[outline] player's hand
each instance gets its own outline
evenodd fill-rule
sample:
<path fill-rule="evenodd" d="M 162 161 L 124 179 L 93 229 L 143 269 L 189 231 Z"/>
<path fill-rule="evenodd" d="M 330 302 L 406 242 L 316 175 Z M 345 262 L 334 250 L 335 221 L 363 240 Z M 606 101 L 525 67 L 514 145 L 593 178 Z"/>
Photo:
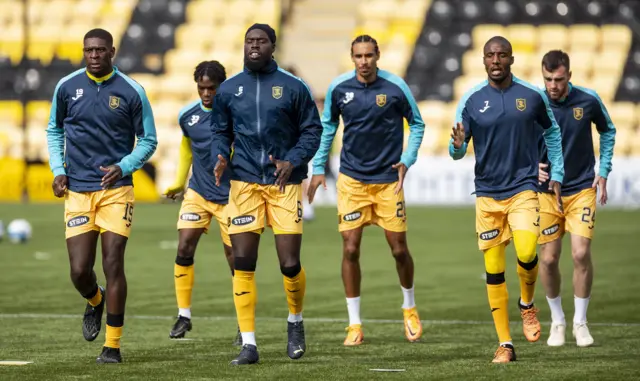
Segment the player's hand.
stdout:
<path fill-rule="evenodd" d="M 60 198 L 64 196 L 67 189 L 67 187 L 68 179 L 66 175 L 59 175 L 54 178 L 54 180 L 52 184 L 53 192 L 56 197 Z"/>
<path fill-rule="evenodd" d="M 112 186 L 119 180 L 123 177 L 122 169 L 117 165 L 113 165 L 106 167 L 99 166 L 101 171 L 106 172 L 102 179 L 101 183 L 101 187 L 104 189 L 110 188 Z"/>
<path fill-rule="evenodd" d="M 558 211 L 561 213 L 564 213 L 563 205 L 561 195 L 561 185 L 557 181 L 551 180 L 549 183 L 549 190 L 553 191 L 556 197 Z"/>
<path fill-rule="evenodd" d="M 453 138 L 453 144 L 454 148 L 459 149 L 463 145 L 465 138 L 465 133 L 464 128 L 462 124 L 458 122 L 455 127 L 452 128 L 451 138 Z"/>
<path fill-rule="evenodd" d="M 405 176 L 406 173 L 408 169 L 405 164 L 404 164 L 400 162 L 393 165 L 392 168 L 397 170 L 398 172 L 398 185 L 397 185 L 395 190 L 395 194 L 398 194 L 403 188 L 403 184 Z"/>
<path fill-rule="evenodd" d="M 292 164 L 288 161 L 286 161 L 275 159 L 272 155 L 268 155 L 270 160 L 276 166 L 276 170 L 273 175 L 277 177 L 276 178 L 275 185 L 279 186 L 281 192 L 284 193 L 285 187 L 292 172 L 294 168 Z"/>
<path fill-rule="evenodd" d="M 184 190 L 184 186 L 181 184 L 173 184 L 167 188 L 163 194 L 164 195 L 168 198 L 175 200 L 176 196 Z"/>
<path fill-rule="evenodd" d="M 539 184 L 540 185 L 549 180 L 550 179 L 549 172 L 544 170 L 549 167 L 549 164 L 541 163 L 539 163 L 539 172 L 538 176 Z"/>
<path fill-rule="evenodd" d="M 317 189 L 322 184 L 325 190 L 327 189 L 326 183 L 326 179 L 325 175 L 321 174 L 323 175 L 313 175 L 311 179 L 307 188 L 307 196 L 310 204 L 312 203 Z"/>
<path fill-rule="evenodd" d="M 594 180 L 593 185 L 592 183 L 592 188 L 597 190 L 598 187 L 600 190 L 600 196 L 599 200 L 601 205 L 605 205 L 607 203 L 608 199 L 607 188 L 606 189 L 607 183 L 607 179 L 597 175 Z"/>
<path fill-rule="evenodd" d="M 227 161 L 222 155 L 218 154 L 217 159 L 218 157 L 218 160 L 214 168 L 214 170 L 215 182 L 216 186 L 220 186 L 220 181 L 228 163 Z"/>

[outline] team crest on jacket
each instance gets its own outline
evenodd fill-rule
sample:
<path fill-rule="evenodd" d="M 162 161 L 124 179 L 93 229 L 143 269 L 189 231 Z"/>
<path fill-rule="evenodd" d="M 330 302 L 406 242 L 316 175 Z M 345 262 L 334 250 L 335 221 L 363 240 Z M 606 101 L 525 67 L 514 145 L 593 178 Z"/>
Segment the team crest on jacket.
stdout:
<path fill-rule="evenodd" d="M 379 107 L 383 107 L 386 103 L 387 98 L 386 94 L 380 94 L 376 95 L 376 103 Z"/>
<path fill-rule="evenodd" d="M 521 98 L 517 98 L 519 99 L 516 99 L 516 108 L 520 111 L 524 111 L 526 108 L 526 99 Z"/>
<path fill-rule="evenodd" d="M 113 109 L 115 109 L 119 107 L 120 102 L 120 98 L 119 98 L 115 96 L 110 96 L 109 99 L 109 107 Z"/>
<path fill-rule="evenodd" d="M 574 108 L 573 111 L 573 115 L 576 120 L 581 120 L 583 117 L 583 108 Z"/>
<path fill-rule="evenodd" d="M 273 86 L 272 89 L 272 95 L 274 99 L 280 99 L 282 96 L 283 92 L 283 88 L 280 86 Z"/>

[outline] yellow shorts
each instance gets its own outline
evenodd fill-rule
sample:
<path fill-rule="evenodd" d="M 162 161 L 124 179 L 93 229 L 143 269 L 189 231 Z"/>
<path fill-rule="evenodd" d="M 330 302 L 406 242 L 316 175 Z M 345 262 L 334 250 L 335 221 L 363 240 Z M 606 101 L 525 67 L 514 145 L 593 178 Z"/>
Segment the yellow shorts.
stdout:
<path fill-rule="evenodd" d="M 229 234 L 236 234 L 254 231 L 260 233 L 264 229 L 266 220 L 266 226 L 271 226 L 275 234 L 303 234 L 303 219 L 302 188 L 301 184 L 293 184 L 285 186 L 285 192 L 281 193 L 278 186 L 249 183 L 238 181 L 230 181 L 229 203 L 227 209 L 229 220 Z"/>
<path fill-rule="evenodd" d="M 205 200 L 202 196 L 195 191 L 189 188 L 185 193 L 184 198 L 179 213 L 179 217 L 177 225 L 177 230 L 186 229 L 193 229 L 204 228 L 204 232 L 207 234 L 213 217 L 216 219 L 220 228 L 221 239 L 226 246 L 231 246 L 231 242 L 228 233 L 228 219 L 226 213 L 226 205 L 220 204 Z"/>
<path fill-rule="evenodd" d="M 67 239 L 91 231 L 109 231 L 129 238 L 132 223 L 134 204 L 135 200 L 133 186 L 124 186 L 119 188 L 79 193 L 68 190 L 65 196 L 65 216 L 66 228 L 65 235 Z"/>
<path fill-rule="evenodd" d="M 383 184 L 366 184 L 340 173 L 337 182 L 337 202 L 339 230 L 341 232 L 372 224 L 376 224 L 385 230 L 395 232 L 406 232 L 407 228 L 404 192 L 395 193 L 398 182 Z"/>
<path fill-rule="evenodd" d="M 538 242 L 540 244 L 551 242 L 564 236 L 565 231 L 569 231 L 570 233 L 590 239 L 593 237 L 593 231 L 595 224 L 596 202 L 597 193 L 595 189 L 589 188 L 572 195 L 562 197 L 564 211 L 564 215 L 557 210 L 555 194 L 539 193 L 540 204 L 541 222 L 540 226 L 541 232 Z"/>
<path fill-rule="evenodd" d="M 479 249 L 483 251 L 508 241 L 511 239 L 513 231 L 520 230 L 530 231 L 539 236 L 540 215 L 539 210 L 540 206 L 537 193 L 533 191 L 523 191 L 508 199 L 502 200 L 498 200 L 488 197 L 477 197 L 476 202 L 476 228 Z"/>

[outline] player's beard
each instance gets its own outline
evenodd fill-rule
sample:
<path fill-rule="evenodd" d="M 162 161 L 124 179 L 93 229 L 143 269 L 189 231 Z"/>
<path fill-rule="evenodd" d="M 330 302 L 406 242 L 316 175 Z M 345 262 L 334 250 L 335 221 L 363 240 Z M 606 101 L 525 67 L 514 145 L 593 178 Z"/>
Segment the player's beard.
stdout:
<path fill-rule="evenodd" d="M 268 65 L 268 61 L 269 62 L 271 58 L 267 59 L 262 59 L 258 61 L 254 61 L 250 60 L 247 56 L 244 60 L 245 65 L 249 70 L 254 71 L 259 71 Z"/>

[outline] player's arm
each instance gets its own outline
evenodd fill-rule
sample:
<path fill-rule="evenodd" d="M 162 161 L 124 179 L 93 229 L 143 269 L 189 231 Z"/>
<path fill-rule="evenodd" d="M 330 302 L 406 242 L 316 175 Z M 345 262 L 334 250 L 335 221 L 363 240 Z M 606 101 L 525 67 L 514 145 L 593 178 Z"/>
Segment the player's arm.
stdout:
<path fill-rule="evenodd" d="M 328 91 L 325 98 L 324 109 L 321 118 L 322 127 L 323 127 L 319 148 L 313 160 L 313 168 L 312 175 L 325 175 L 325 167 L 339 124 L 339 115 L 340 111 L 335 102 L 333 87 L 331 87 Z"/>
<path fill-rule="evenodd" d="M 561 130 L 555 118 L 547 97 L 543 91 L 537 91 L 542 99 L 541 104 L 536 113 L 536 121 L 543 129 L 543 136 L 547 149 L 547 153 L 551 166 L 551 181 L 555 181 L 562 184 L 564 176 L 564 160 L 563 155 Z"/>
<path fill-rule="evenodd" d="M 60 82 L 56 87 L 53 95 L 48 125 L 46 130 L 47 136 L 47 142 L 49 154 L 49 165 L 54 177 L 62 175 L 66 175 L 64 164 L 64 156 L 65 134 L 63 124 L 67 108 L 65 99 L 60 88 Z"/>
<path fill-rule="evenodd" d="M 456 110 L 455 125 L 453 135 L 460 137 L 461 144 L 458 148 L 454 145 L 455 140 L 453 136 L 449 142 L 449 155 L 455 160 L 462 159 L 466 154 L 468 143 L 472 136 L 471 123 L 471 119 L 466 105 L 468 101 L 469 97 L 463 97 L 459 102 Z M 464 132 L 464 140 L 461 136 Z"/>
<path fill-rule="evenodd" d="M 141 168 L 151 157 L 154 154 L 157 147 L 157 138 L 154 118 L 151 106 L 144 90 L 141 87 L 137 89 L 139 96 L 135 98 L 132 107 L 132 119 L 133 125 L 137 139 L 136 145 L 131 153 L 123 158 L 117 165 L 121 168 L 123 177 L 130 175 Z"/>
<path fill-rule="evenodd" d="M 211 128 L 213 137 L 212 142 L 212 159 L 215 161 L 218 155 L 222 156 L 225 160 L 229 160 L 231 153 L 231 147 L 233 140 L 233 125 L 227 99 L 222 92 L 218 92 L 214 98 L 214 105 L 211 118 Z"/>
<path fill-rule="evenodd" d="M 612 159 L 615 143 L 616 129 L 611 119 L 607 110 L 599 96 L 595 93 L 592 93 L 598 102 L 598 104 L 595 108 L 595 114 L 592 121 L 595 125 L 600 137 L 600 153 L 599 176 L 606 179 L 611 171 L 612 169 Z"/>
<path fill-rule="evenodd" d="M 405 165 L 408 170 L 411 166 L 416 162 L 420 146 L 423 140 L 425 125 L 415 100 L 409 88 L 403 81 L 400 86 L 405 96 L 406 101 L 404 107 L 404 115 L 409 125 L 410 131 L 407 150 L 401 156 L 400 162 Z"/>
<path fill-rule="evenodd" d="M 299 128 L 300 134 L 297 144 L 287 152 L 283 160 L 289 162 L 296 168 L 302 165 L 306 165 L 314 156 L 318 150 L 321 141 L 321 137 L 323 128 L 320 119 L 317 107 L 309 89 L 304 83 L 301 83 L 297 99 L 297 112 L 298 116 L 297 120 Z"/>

